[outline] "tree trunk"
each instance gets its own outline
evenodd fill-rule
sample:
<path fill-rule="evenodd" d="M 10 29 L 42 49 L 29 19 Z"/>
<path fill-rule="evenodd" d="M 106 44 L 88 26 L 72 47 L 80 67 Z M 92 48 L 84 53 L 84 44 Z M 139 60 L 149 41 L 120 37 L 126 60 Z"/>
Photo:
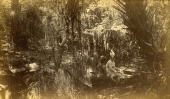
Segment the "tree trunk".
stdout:
<path fill-rule="evenodd" d="M 20 9 L 19 0 L 12 0 L 11 3 L 11 11 L 12 9 L 11 13 L 13 17 L 11 21 L 11 33 L 13 38 L 14 46 L 15 44 L 14 48 L 17 48 L 18 44 L 17 45 L 19 38 L 20 40 L 18 32 L 19 34 L 20 32 L 18 26 L 19 19 L 19 15 Z"/>
<path fill-rule="evenodd" d="M 68 30 L 66 30 L 66 37 L 62 40 L 61 44 L 60 42 L 59 44 L 57 39 L 57 49 L 55 52 L 55 48 L 54 46 L 52 50 L 53 54 L 54 62 L 55 66 L 54 69 L 57 73 L 58 71 L 58 70 L 60 67 L 61 61 L 62 63 L 62 57 L 64 50 L 64 46 L 66 42 L 66 41 L 68 38 L 67 39 L 67 34 Z"/>
<path fill-rule="evenodd" d="M 64 52 L 63 46 L 58 46 L 58 48 L 55 54 L 54 48 L 53 50 L 54 60 L 55 64 L 55 69 L 54 67 L 55 71 L 58 71 L 59 67 L 60 69 L 60 65 L 62 61 L 63 50 Z M 55 58 L 55 56 L 56 56 L 56 57 Z"/>

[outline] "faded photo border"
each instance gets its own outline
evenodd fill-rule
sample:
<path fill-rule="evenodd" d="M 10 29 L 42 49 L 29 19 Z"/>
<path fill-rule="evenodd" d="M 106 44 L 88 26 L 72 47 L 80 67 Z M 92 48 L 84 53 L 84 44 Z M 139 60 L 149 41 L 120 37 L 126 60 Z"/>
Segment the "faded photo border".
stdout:
<path fill-rule="evenodd" d="M 82 99 L 96 99 L 94 98 L 103 99 L 170 99 L 170 48 L 170 0 L 89 0 L 1 0 L 0 3 L 0 99 Z"/>

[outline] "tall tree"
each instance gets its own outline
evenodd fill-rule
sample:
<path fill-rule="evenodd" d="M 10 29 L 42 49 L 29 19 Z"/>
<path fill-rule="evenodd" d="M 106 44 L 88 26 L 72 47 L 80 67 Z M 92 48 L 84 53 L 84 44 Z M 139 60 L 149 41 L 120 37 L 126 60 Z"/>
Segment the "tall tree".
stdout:
<path fill-rule="evenodd" d="M 20 31 L 18 25 L 19 27 L 19 15 L 21 8 L 20 7 L 19 0 L 11 0 L 11 9 L 12 9 L 11 13 L 12 17 L 11 22 L 11 32 L 13 40 L 13 41 L 15 45 L 14 47 L 17 48 L 17 47 L 22 45 L 22 43 L 20 41 L 21 37 L 20 39 Z M 26 45 L 25 43 L 24 45 Z"/>
<path fill-rule="evenodd" d="M 80 19 L 81 3 L 79 0 L 69 0 L 66 2 L 59 2 L 63 4 L 63 6 L 57 6 L 61 8 L 60 9 L 59 14 L 61 15 L 61 19 L 62 19 L 64 23 L 60 23 L 65 25 L 63 25 L 65 29 L 65 30 L 64 34 L 61 34 L 62 36 L 62 40 L 59 41 L 59 38 L 57 40 L 58 44 L 57 42 L 57 48 L 56 52 L 54 46 L 53 49 L 54 55 L 58 55 L 55 57 L 54 57 L 56 61 L 55 62 L 55 69 L 57 72 L 60 67 L 61 61 L 62 61 L 62 57 L 64 50 L 64 46 L 70 42 L 71 42 L 71 48 L 74 54 L 75 49 L 74 46 L 75 46 L 74 42 L 76 41 L 75 37 L 76 37 L 77 34 L 78 36 L 80 39 L 81 37 L 81 29 L 80 24 L 81 26 L 80 22 L 81 23 Z M 59 33 L 58 33 L 58 35 L 61 35 Z M 76 31 L 77 33 L 76 35 Z M 59 36 L 57 36 L 59 37 L 61 36 Z"/>

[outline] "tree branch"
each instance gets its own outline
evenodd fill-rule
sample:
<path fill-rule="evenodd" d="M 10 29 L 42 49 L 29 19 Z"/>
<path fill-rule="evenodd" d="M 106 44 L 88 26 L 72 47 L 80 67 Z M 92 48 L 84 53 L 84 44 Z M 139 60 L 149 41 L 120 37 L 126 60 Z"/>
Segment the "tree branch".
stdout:
<path fill-rule="evenodd" d="M 137 37 L 146 45 L 150 47 L 154 46 L 152 45 L 154 44 L 151 44 L 142 39 L 141 37 L 137 36 L 135 37 Z"/>

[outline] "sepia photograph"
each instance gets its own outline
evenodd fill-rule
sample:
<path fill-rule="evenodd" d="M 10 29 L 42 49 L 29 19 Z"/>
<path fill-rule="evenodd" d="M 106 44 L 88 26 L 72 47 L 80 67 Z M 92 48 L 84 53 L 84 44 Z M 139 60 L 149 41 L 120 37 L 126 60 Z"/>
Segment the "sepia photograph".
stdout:
<path fill-rule="evenodd" d="M 170 99 L 170 0 L 0 0 L 0 99 Z"/>

